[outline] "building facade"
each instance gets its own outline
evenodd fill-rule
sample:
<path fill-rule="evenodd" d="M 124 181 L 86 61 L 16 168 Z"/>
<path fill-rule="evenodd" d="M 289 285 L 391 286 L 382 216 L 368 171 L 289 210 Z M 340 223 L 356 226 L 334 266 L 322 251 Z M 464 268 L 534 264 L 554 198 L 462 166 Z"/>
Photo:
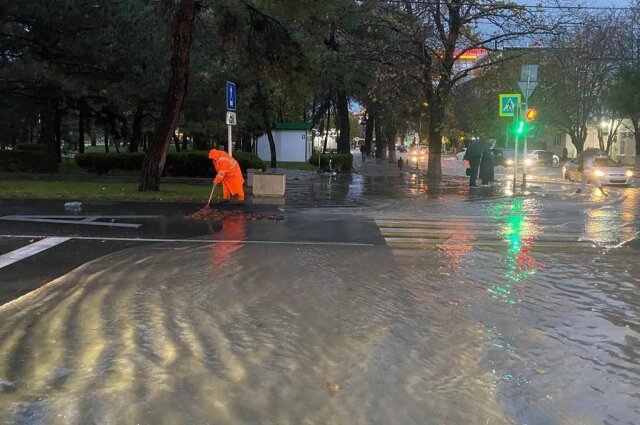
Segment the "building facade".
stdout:
<path fill-rule="evenodd" d="M 633 128 L 629 120 L 622 120 L 614 137 L 614 141 L 611 147 L 610 157 L 624 165 L 633 165 L 635 162 L 635 142 Z M 571 159 L 577 155 L 577 151 L 568 134 L 560 132 L 549 131 L 545 136 L 546 144 L 546 149 L 553 152 L 560 157 L 562 157 L 563 148 L 567 148 L 568 156 Z M 599 148 L 598 130 L 595 125 L 589 124 L 587 130 L 587 137 L 584 145 L 584 149 L 593 148 Z"/>

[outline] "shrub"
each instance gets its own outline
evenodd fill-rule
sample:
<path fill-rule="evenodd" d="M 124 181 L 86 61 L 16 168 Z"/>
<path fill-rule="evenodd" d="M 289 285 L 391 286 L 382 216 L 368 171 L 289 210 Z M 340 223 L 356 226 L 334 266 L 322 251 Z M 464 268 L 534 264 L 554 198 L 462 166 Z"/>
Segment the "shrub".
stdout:
<path fill-rule="evenodd" d="M 314 153 L 310 158 L 308 162 L 312 165 L 318 166 L 318 158 L 320 155 L 320 168 L 324 170 L 329 170 L 329 164 L 331 160 L 331 169 L 341 173 L 350 173 L 352 169 L 353 159 L 352 154 L 348 154 L 328 153 L 324 155 Z"/>
<path fill-rule="evenodd" d="M 40 144 L 28 144 L 24 143 L 26 144 L 16 144 L 14 148 L 15 151 L 25 152 L 46 153 L 47 149 L 46 145 Z"/>
<path fill-rule="evenodd" d="M 247 169 L 261 169 L 262 171 L 266 171 L 266 166 L 264 162 L 256 155 L 252 153 L 246 152 L 238 151 L 233 153 L 233 156 L 239 164 L 243 172 L 246 173 Z"/>
<path fill-rule="evenodd" d="M 0 151 L 0 171 L 7 172 L 49 173 L 58 173 L 58 164 L 56 158 L 41 152 L 13 150 L 15 151 Z"/>
<path fill-rule="evenodd" d="M 215 175 L 211 160 L 207 157 L 207 152 L 197 151 L 189 152 L 169 153 L 166 162 L 164 172 L 167 175 L 175 177 L 211 177 Z"/>
<path fill-rule="evenodd" d="M 86 153 L 75 155 L 77 165 L 91 172 L 101 174 L 111 173 L 114 169 L 125 170 L 141 170 L 144 158 L 144 153 Z M 164 171 L 164 175 L 175 177 L 211 177 L 215 175 L 212 163 L 208 156 L 208 151 L 191 151 L 189 152 L 172 152 L 167 155 Z M 266 171 L 265 163 L 255 154 L 244 152 L 236 152 L 232 155 L 238 162 L 242 171 L 246 172 L 247 168 L 259 168 Z"/>
<path fill-rule="evenodd" d="M 126 170 L 141 170 L 144 154 L 142 153 L 123 153 L 119 154 L 113 153 L 86 153 L 84 154 L 77 154 L 75 157 L 75 161 L 80 167 L 92 172 L 100 174 L 106 174 L 111 172 L 115 169 Z"/>

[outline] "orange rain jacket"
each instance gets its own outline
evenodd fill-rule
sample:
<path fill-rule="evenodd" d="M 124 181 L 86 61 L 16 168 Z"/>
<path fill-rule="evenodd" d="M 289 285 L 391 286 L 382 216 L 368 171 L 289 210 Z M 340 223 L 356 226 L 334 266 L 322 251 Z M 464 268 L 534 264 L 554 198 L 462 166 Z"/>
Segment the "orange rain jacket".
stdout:
<path fill-rule="evenodd" d="M 212 161 L 217 174 L 214 180 L 214 184 L 222 184 L 223 190 L 223 199 L 230 199 L 231 196 L 237 195 L 239 200 L 244 200 L 244 196 L 243 185 L 244 181 L 240 167 L 237 161 L 231 156 L 225 152 L 220 150 L 212 149 L 209 153 L 209 157 Z"/>

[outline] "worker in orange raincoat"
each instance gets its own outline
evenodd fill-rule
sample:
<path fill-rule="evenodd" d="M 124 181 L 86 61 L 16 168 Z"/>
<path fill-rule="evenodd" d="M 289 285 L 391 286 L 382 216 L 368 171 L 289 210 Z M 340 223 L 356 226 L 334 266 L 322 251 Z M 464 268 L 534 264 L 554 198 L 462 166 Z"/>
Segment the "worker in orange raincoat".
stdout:
<path fill-rule="evenodd" d="M 211 149 L 208 156 L 212 161 L 217 174 L 214 180 L 214 184 L 221 184 L 223 188 L 223 199 L 227 200 L 228 199 L 235 195 L 240 201 L 244 201 L 244 194 L 243 185 L 244 181 L 240 167 L 237 161 L 227 153 L 223 151 L 215 149 Z"/>

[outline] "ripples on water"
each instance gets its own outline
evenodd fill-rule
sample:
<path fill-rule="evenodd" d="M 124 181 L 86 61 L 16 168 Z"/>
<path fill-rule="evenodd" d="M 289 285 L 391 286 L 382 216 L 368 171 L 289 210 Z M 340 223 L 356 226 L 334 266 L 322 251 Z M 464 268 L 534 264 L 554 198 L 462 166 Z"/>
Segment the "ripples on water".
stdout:
<path fill-rule="evenodd" d="M 418 259 L 396 260 L 386 248 L 264 246 L 229 243 L 212 246 L 174 247 L 169 245 L 120 252 L 74 271 L 36 295 L 0 308 L 0 418 L 8 424 L 217 424 L 258 423 L 289 424 L 630 424 L 640 418 L 640 297 L 640 268 L 635 251 L 598 248 L 567 253 L 532 250 L 543 225 L 534 220 L 538 206 L 508 202 L 480 209 L 505 243 L 503 248 L 477 248 L 472 235 L 465 234 Z"/>

